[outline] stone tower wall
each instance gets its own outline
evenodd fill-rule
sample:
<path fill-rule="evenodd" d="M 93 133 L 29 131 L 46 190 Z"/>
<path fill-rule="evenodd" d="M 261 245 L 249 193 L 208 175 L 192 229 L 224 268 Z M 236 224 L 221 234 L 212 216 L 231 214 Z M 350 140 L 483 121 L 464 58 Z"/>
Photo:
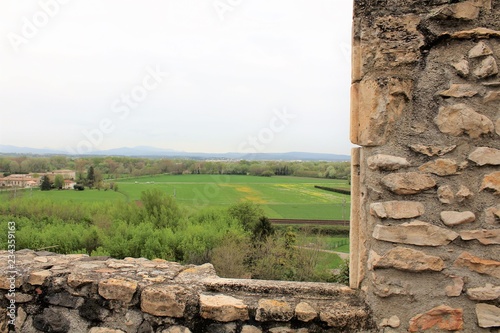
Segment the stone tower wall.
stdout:
<path fill-rule="evenodd" d="M 353 186 L 351 236 L 351 287 L 363 290 L 377 322 L 385 332 L 415 332 L 439 330 L 462 330 L 466 332 L 498 332 L 500 325 L 500 54 L 500 0 L 445 1 L 441 0 L 356 0 L 354 12 L 351 105 L 351 141 L 362 147 L 353 149 Z"/>

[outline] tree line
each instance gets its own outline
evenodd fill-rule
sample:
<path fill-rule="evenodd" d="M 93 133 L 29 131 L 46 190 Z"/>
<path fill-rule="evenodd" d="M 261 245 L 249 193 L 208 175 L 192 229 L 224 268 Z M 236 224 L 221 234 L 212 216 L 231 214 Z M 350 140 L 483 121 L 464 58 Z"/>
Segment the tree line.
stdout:
<path fill-rule="evenodd" d="M 350 179 L 350 162 L 302 161 L 264 161 L 246 160 L 234 161 L 230 160 L 218 161 L 185 159 L 148 158 L 126 157 L 82 157 L 60 156 L 0 156 L 0 174 L 6 175 L 20 173 L 43 173 L 61 169 L 76 170 L 76 181 L 80 183 L 87 181 L 87 175 L 91 166 L 93 168 L 95 185 L 101 180 L 161 174 L 219 174 L 242 175 L 271 176 L 275 175 L 343 179 Z"/>

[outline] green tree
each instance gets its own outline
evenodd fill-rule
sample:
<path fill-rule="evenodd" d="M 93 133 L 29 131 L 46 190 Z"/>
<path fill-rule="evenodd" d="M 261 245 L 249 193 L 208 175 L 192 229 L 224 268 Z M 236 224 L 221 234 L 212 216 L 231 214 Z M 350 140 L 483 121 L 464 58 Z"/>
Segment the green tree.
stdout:
<path fill-rule="evenodd" d="M 40 187 L 42 191 L 47 191 L 51 189 L 51 184 L 48 176 L 44 175 L 42 178 L 42 182 Z"/>
<path fill-rule="evenodd" d="M 252 231 L 254 236 L 254 239 L 258 241 L 263 241 L 267 239 L 267 237 L 274 234 L 274 229 L 271 224 L 269 219 L 267 217 L 263 216 L 259 218 L 259 219 Z"/>
<path fill-rule="evenodd" d="M 87 177 L 86 181 L 87 185 L 89 188 L 93 188 L 95 182 L 95 178 L 94 167 L 92 166 L 90 166 L 87 173 Z"/>
<path fill-rule="evenodd" d="M 263 211 L 260 207 L 255 204 L 251 202 L 247 201 L 230 206 L 228 210 L 229 215 L 239 221 L 241 225 L 245 230 L 249 231 L 253 230 L 255 226 L 258 222 L 260 217 L 264 215 Z"/>
<path fill-rule="evenodd" d="M 62 189 L 64 185 L 64 179 L 62 175 L 56 175 L 54 181 L 54 187 L 58 189 Z"/>
<path fill-rule="evenodd" d="M 176 228 L 181 217 L 181 212 L 175 200 L 164 192 L 156 188 L 141 192 L 141 200 L 145 210 L 146 215 L 153 223 L 157 227 L 165 227 Z"/>

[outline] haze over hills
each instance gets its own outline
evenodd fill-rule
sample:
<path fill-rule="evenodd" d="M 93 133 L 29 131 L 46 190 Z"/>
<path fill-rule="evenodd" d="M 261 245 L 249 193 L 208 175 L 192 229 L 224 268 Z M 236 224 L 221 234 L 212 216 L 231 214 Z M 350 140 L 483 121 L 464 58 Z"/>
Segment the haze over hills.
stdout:
<path fill-rule="evenodd" d="M 159 157 L 205 159 L 235 159 L 258 160 L 300 160 L 309 161 L 313 160 L 332 161 L 350 161 L 350 155 L 327 154 L 323 153 L 299 152 L 273 153 L 241 153 L 237 152 L 219 153 L 191 152 L 179 151 L 148 146 L 126 147 L 95 151 L 85 154 L 74 155 L 66 151 L 48 148 L 40 148 L 20 147 L 9 145 L 0 145 L 0 154 L 21 154 L 44 155 L 63 155 L 86 156 L 117 156 L 140 157 Z"/>

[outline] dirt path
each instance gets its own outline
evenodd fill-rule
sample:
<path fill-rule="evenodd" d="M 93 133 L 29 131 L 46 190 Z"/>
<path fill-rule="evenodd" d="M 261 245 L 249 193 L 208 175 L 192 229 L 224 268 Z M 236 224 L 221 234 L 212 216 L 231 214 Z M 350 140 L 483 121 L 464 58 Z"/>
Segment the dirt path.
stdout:
<path fill-rule="evenodd" d="M 297 248 L 311 250 L 315 250 L 320 252 L 336 254 L 343 260 L 348 260 L 350 256 L 349 253 L 346 253 L 334 251 L 321 249 L 313 248 L 310 247 L 296 246 Z"/>

